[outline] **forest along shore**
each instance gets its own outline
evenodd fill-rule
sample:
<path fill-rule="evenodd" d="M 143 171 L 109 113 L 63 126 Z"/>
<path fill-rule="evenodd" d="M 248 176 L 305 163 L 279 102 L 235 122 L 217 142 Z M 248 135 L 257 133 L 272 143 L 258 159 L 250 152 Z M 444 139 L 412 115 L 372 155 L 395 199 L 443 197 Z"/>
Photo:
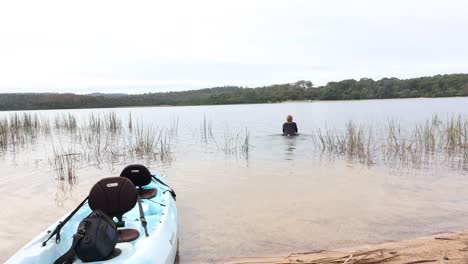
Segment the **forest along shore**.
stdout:
<path fill-rule="evenodd" d="M 276 263 L 281 264 L 289 263 L 330 264 L 372 264 L 377 263 L 400 264 L 433 263 L 439 263 L 464 264 L 468 263 L 468 231 L 461 233 L 446 233 L 418 239 L 384 243 L 375 245 L 369 245 L 346 249 L 334 250 L 317 250 L 309 252 L 302 252 L 292 253 L 286 256 L 239 258 L 234 258 L 225 262 L 232 264 Z"/>
<path fill-rule="evenodd" d="M 92 94 L 50 93 L 16 93 L 0 94 L 0 111 L 7 110 L 71 109 L 86 108 L 103 108 L 145 106 L 169 106 L 243 104 L 272 103 L 301 100 L 305 101 L 316 100 L 348 100 L 406 98 L 433 97 L 463 97 L 468 96 L 468 74 L 450 74 L 408 79 L 384 78 L 376 81 L 368 78 L 362 78 L 358 80 L 350 79 L 337 82 L 330 82 L 323 86 L 315 87 L 311 81 L 302 80 L 292 83 L 280 84 L 251 88 L 236 86 L 217 87 L 195 90 L 165 92 L 138 94 L 108 94 L 96 93 Z"/>

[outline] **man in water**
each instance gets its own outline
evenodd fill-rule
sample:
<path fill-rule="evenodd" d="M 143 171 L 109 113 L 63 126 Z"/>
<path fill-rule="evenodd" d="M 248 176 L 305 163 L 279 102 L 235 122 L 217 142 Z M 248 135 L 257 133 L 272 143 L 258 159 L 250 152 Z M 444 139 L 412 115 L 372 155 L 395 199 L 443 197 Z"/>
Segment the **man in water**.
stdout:
<path fill-rule="evenodd" d="M 283 136 L 293 136 L 297 135 L 298 130 L 295 122 L 293 122 L 293 117 L 292 115 L 288 115 L 287 118 L 287 123 L 286 121 L 283 125 Z"/>

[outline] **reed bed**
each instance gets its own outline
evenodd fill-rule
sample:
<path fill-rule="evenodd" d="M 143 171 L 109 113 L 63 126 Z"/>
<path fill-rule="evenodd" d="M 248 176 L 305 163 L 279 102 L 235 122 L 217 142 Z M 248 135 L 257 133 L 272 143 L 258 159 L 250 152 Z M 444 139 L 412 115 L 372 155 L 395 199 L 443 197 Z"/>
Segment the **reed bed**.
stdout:
<path fill-rule="evenodd" d="M 47 156 L 47 160 L 57 184 L 56 203 L 62 203 L 73 193 L 81 168 L 92 167 L 111 166 L 112 171 L 116 164 L 138 163 L 155 164 L 164 168 L 170 165 L 175 159 L 175 152 L 179 130 L 179 118 L 171 116 L 169 127 L 157 127 L 133 118 L 130 112 L 126 119 L 113 112 L 105 113 L 92 113 L 85 115 L 79 115 L 67 112 L 51 115 L 18 112 L 0 116 L 0 156 L 19 153 L 25 151 L 41 148 Z M 246 128 L 245 132 L 225 131 L 224 136 L 224 143 L 218 145 L 213 132 L 212 123 L 205 118 L 202 127 L 202 136 L 205 142 L 214 142 L 218 150 L 228 154 L 244 154 L 250 152 L 250 134 Z"/>
<path fill-rule="evenodd" d="M 145 125 L 141 122 L 135 122 L 130 113 L 126 123 L 114 112 L 103 114 L 92 113 L 85 116 L 78 116 L 71 113 L 64 113 L 48 116 L 35 113 L 23 113 L 17 112 L 0 117 L 0 156 L 9 153 L 15 153 L 30 146 L 40 138 L 44 146 L 44 150 L 49 156 L 49 163 L 52 169 L 56 172 L 57 178 L 63 188 L 63 182 L 73 182 L 76 178 L 77 168 L 88 166 L 99 166 L 103 164 L 113 164 L 121 162 L 126 162 L 129 158 L 134 162 L 141 159 L 146 163 L 154 162 L 169 163 L 173 160 L 173 154 L 175 143 L 175 137 L 178 132 L 178 119 L 173 118 L 169 130 Z"/>
<path fill-rule="evenodd" d="M 76 118 L 73 114 L 69 113 L 63 113 L 65 114 L 60 114 L 55 116 L 54 121 L 54 126 L 57 132 L 58 131 L 65 130 L 65 131 L 70 132 L 75 132 L 77 128 L 77 122 Z"/>
<path fill-rule="evenodd" d="M 88 130 L 84 129 L 80 131 L 79 136 L 74 139 L 80 145 L 85 158 L 89 162 L 94 162 L 98 164 L 103 162 L 108 163 L 116 163 L 123 159 L 130 157 L 148 162 L 154 161 L 167 162 L 171 160 L 170 155 L 172 154 L 175 131 L 175 128 L 161 129 L 150 125 L 146 126 L 141 122 L 134 122 L 130 116 L 126 127 L 122 126 L 122 122 L 114 114 L 100 116 L 90 116 L 88 122 Z"/>
<path fill-rule="evenodd" d="M 250 140 L 250 131 L 246 128 L 244 132 L 240 131 L 231 131 L 227 126 L 224 130 L 215 132 L 214 134 L 211 120 L 207 120 L 205 114 L 203 120 L 200 126 L 201 141 L 208 144 L 208 143 L 216 146 L 217 150 L 221 151 L 228 155 L 237 155 L 239 154 L 247 156 L 249 152 L 251 147 Z M 218 138 L 221 136 L 218 136 L 222 134 L 222 138 Z"/>
<path fill-rule="evenodd" d="M 362 126 L 358 126 L 351 122 L 346 125 L 346 130 L 343 132 L 336 130 L 326 128 L 324 129 L 317 128 L 312 139 L 313 145 L 324 153 L 335 155 L 343 155 L 351 159 L 357 159 L 363 163 L 372 164 L 374 155 L 375 148 L 374 147 L 375 141 L 372 128 L 366 128 Z"/>
<path fill-rule="evenodd" d="M 27 113 L 13 113 L 6 117 L 0 118 L 0 150 L 4 153 L 9 149 L 16 150 L 20 147 L 24 147 L 31 143 L 34 143 L 39 135 L 42 133 L 47 134 L 48 130 L 46 125 L 42 130 L 42 122 L 37 114 Z"/>
<path fill-rule="evenodd" d="M 122 122 L 117 116 L 115 112 L 110 112 L 104 116 L 105 125 L 108 132 L 109 131 L 111 133 L 115 133 L 119 132 L 122 128 Z"/>
<path fill-rule="evenodd" d="M 84 164 L 88 166 L 98 166 L 104 163 L 114 164 L 129 161 L 156 162 L 163 165 L 169 165 L 174 159 L 179 127 L 179 119 L 172 116 L 168 128 L 159 128 L 134 119 L 130 113 L 126 120 L 111 112 L 104 114 L 94 113 L 78 117 L 71 113 L 61 113 L 54 116 L 48 116 L 25 112 L 16 112 L 0 117 L 0 155 L 10 152 L 16 153 L 34 143 L 40 138 L 46 142 L 52 140 L 56 143 L 52 152 L 53 168 L 60 171 L 60 178 L 74 172 L 67 169 L 67 164 L 72 161 L 76 164 Z M 311 141 L 313 151 L 334 158 L 342 158 L 368 165 L 383 163 L 390 166 L 411 166 L 418 167 L 443 162 L 449 166 L 468 170 L 468 117 L 460 115 L 442 118 L 436 115 L 429 119 L 410 127 L 404 127 L 396 120 L 389 120 L 381 126 L 372 126 L 349 122 L 343 129 L 329 128 L 316 128 Z M 226 129 L 214 132 L 212 122 L 204 115 L 200 128 L 200 136 L 203 142 L 228 155 L 241 155 L 248 156 L 252 148 L 249 130 L 241 131 Z M 67 154 L 56 146 L 74 146 L 74 151 L 79 155 L 73 155 L 73 160 L 66 160 Z M 58 148 L 61 158 L 56 160 Z"/>
<path fill-rule="evenodd" d="M 323 154 L 335 157 L 340 156 L 369 165 L 379 162 L 390 162 L 408 166 L 420 166 L 436 160 L 442 160 L 453 166 L 466 170 L 468 166 L 468 118 L 461 116 L 453 116 L 443 119 L 435 115 L 430 119 L 411 128 L 402 128 L 400 123 L 394 120 L 390 120 L 382 127 L 375 129 L 371 126 L 364 126 L 349 122 L 343 130 L 337 129 L 317 128 L 314 132 L 312 138 L 313 148 Z"/>
<path fill-rule="evenodd" d="M 232 131 L 228 128 L 224 131 L 222 141 L 216 141 L 213 135 L 213 138 L 219 150 L 223 151 L 226 154 L 235 154 L 248 155 L 250 148 L 250 134 L 247 128 L 244 133 Z"/>
<path fill-rule="evenodd" d="M 129 148 L 129 152 L 134 155 L 139 157 L 146 156 L 151 156 L 155 154 L 155 150 L 157 146 L 161 139 L 162 134 L 162 130 L 150 126 L 145 128 L 142 124 L 136 126 L 136 127 L 132 133 L 128 135 Z"/>
<path fill-rule="evenodd" d="M 165 132 L 167 133 L 162 132 L 159 144 L 160 148 L 159 155 L 161 161 L 166 164 L 170 164 L 173 161 L 174 157 L 173 152 L 174 154 L 174 149 L 175 145 L 174 140 L 175 142 L 175 136 L 177 132 L 173 132 L 175 131 L 171 129 Z"/>

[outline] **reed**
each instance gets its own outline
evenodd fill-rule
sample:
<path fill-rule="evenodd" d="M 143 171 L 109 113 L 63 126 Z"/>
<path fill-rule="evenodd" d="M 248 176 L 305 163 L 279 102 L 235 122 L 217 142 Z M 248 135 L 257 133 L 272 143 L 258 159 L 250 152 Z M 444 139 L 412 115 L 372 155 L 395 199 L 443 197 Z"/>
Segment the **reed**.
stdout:
<path fill-rule="evenodd" d="M 245 132 L 245 136 L 243 142 L 243 144 L 241 146 L 241 150 L 244 154 L 248 155 L 250 148 L 250 134 L 247 128 L 246 128 Z"/>
<path fill-rule="evenodd" d="M 58 131 L 64 130 L 67 132 L 75 132 L 78 126 L 76 118 L 72 113 L 63 113 L 65 114 L 60 114 L 55 116 L 54 121 L 54 128 Z"/>
<path fill-rule="evenodd" d="M 173 158 L 173 153 L 174 143 L 173 145 L 174 136 L 173 131 L 169 130 L 164 133 L 164 131 L 161 131 L 161 138 L 159 146 L 160 146 L 159 156 L 161 160 L 164 164 L 169 164 L 172 162 Z"/>
<path fill-rule="evenodd" d="M 59 206 L 63 205 L 64 201 L 68 198 L 71 192 L 75 189 L 77 182 L 77 169 L 78 163 L 80 159 L 81 154 L 75 152 L 72 146 L 68 146 L 66 151 L 61 144 L 53 146 L 53 154 L 52 158 L 49 158 L 49 162 L 54 170 L 56 177 L 57 187 L 57 191 L 55 195 L 55 201 Z"/>
<path fill-rule="evenodd" d="M 67 181 L 69 185 L 74 185 L 76 182 L 76 176 L 77 166 L 78 160 L 80 153 L 76 153 L 71 147 L 66 151 L 61 147 L 53 146 L 53 161 L 51 161 L 56 173 L 58 181 Z"/>
<path fill-rule="evenodd" d="M 206 116 L 207 115 L 204 115 L 203 120 L 201 127 L 201 137 L 203 142 L 208 143 L 209 139 L 214 139 L 211 121 L 207 121 Z"/>
<path fill-rule="evenodd" d="M 179 118 L 171 117 L 169 127 L 161 128 L 144 125 L 141 121 L 136 123 L 130 112 L 127 121 L 123 120 L 114 112 L 103 114 L 90 114 L 79 119 L 72 113 L 59 114 L 49 117 L 27 112 L 16 112 L 0 117 L 0 155 L 9 152 L 16 152 L 27 147 L 42 136 L 62 138 L 66 145 L 76 144 L 80 150 L 80 160 L 89 164 L 112 163 L 130 157 L 167 163 L 174 159 L 174 152 L 177 141 L 179 126 Z M 349 122 L 342 129 L 332 128 L 318 128 L 314 130 L 311 142 L 314 152 L 331 157 L 339 157 L 369 165 L 376 164 L 388 164 L 392 166 L 429 166 L 436 161 L 467 170 L 468 166 L 468 116 L 454 115 L 443 117 L 435 115 L 429 119 L 409 127 L 403 127 L 401 122 L 390 120 L 378 127 Z M 225 153 L 247 155 L 251 150 L 251 139 L 249 131 L 218 130 L 214 133 L 212 122 L 204 114 L 200 129 L 201 142 L 214 144 L 216 149 Z M 196 129 L 193 137 L 198 137 Z"/>
<path fill-rule="evenodd" d="M 100 134 L 103 128 L 103 123 L 99 115 L 97 115 L 93 113 L 92 113 L 88 116 L 87 123 L 87 129 L 93 133 L 94 134 Z"/>
<path fill-rule="evenodd" d="M 0 119 L 0 149 L 3 153 L 4 152 L 7 150 L 9 142 L 9 127 L 8 120 L 6 119 Z"/>
<path fill-rule="evenodd" d="M 223 151 L 226 154 L 235 154 L 248 155 L 251 147 L 250 142 L 250 134 L 247 128 L 244 133 L 240 132 L 233 132 L 227 127 L 223 134 L 222 144 L 218 144 L 213 135 L 213 138 L 219 150 Z"/>
<path fill-rule="evenodd" d="M 168 131 L 171 135 L 172 139 L 173 138 L 177 137 L 179 128 L 179 118 L 177 117 L 171 116 L 170 122 L 170 126 Z"/>
<path fill-rule="evenodd" d="M 52 130 L 50 119 L 44 116 L 41 116 L 39 122 L 39 128 L 38 128 L 43 135 L 50 135 Z"/>
<path fill-rule="evenodd" d="M 132 132 L 133 128 L 133 122 L 131 112 L 129 112 L 128 123 L 127 127 L 128 127 L 129 132 Z"/>
<path fill-rule="evenodd" d="M 138 124 L 134 129 L 133 133 L 129 135 L 128 140 L 130 153 L 140 157 L 147 155 L 151 156 L 155 154 L 155 149 L 158 143 L 161 139 L 161 130 L 159 130 L 150 126 L 145 128 L 142 124 Z"/>
<path fill-rule="evenodd" d="M 375 142 L 374 135 L 372 128 L 366 128 L 362 126 L 356 126 L 353 122 L 349 122 L 346 126 L 344 132 L 327 128 L 323 129 L 318 128 L 312 137 L 312 142 L 316 149 L 320 149 L 322 153 L 327 153 L 330 155 L 341 155 L 346 157 L 349 159 L 356 159 L 363 163 L 372 164 L 374 159 L 375 145 L 374 147 Z"/>
<path fill-rule="evenodd" d="M 105 124 L 107 131 L 114 134 L 119 132 L 122 128 L 122 122 L 117 116 L 115 112 L 110 112 L 104 116 Z"/>
<path fill-rule="evenodd" d="M 428 164 L 436 159 L 457 161 L 460 167 L 466 169 L 468 162 L 468 118 L 461 116 L 453 116 L 443 119 L 435 115 L 431 119 L 416 125 L 412 128 L 402 128 L 400 123 L 394 120 L 389 120 L 384 127 L 375 129 L 371 126 L 358 126 L 349 121 L 344 130 L 324 128 L 326 129 L 317 128 L 314 132 L 312 138 L 312 143 L 315 149 L 326 155 L 333 156 L 341 156 L 370 165 L 376 162 L 395 163 L 406 166 L 414 166 L 418 167 L 424 164 Z"/>

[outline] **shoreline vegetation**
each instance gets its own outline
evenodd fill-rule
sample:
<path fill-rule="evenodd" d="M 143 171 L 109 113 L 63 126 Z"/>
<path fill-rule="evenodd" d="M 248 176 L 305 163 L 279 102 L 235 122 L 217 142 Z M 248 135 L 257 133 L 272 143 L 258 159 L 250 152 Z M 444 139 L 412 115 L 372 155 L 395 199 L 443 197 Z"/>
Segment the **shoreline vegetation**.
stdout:
<path fill-rule="evenodd" d="M 173 158 L 173 153 L 178 139 L 179 117 L 172 117 L 168 127 L 159 127 L 152 124 L 145 126 L 141 120 L 136 120 L 129 111 L 128 116 L 120 116 L 113 112 L 80 116 L 70 113 L 59 113 L 52 115 L 25 112 L 23 113 L 12 113 L 0 118 L 0 157 L 12 152 L 17 153 L 42 140 L 51 140 L 54 156 L 51 160 L 59 174 L 59 178 L 74 178 L 76 164 L 83 160 L 90 164 L 110 163 L 114 164 L 129 157 L 157 161 L 163 164 L 170 164 Z M 392 168 L 429 168 L 436 164 L 458 171 L 468 171 L 468 115 L 449 115 L 444 117 L 433 114 L 432 118 L 417 123 L 412 127 L 405 127 L 397 120 L 392 120 L 376 125 L 355 123 L 350 120 L 341 128 L 316 127 L 309 136 L 309 145 L 313 158 L 343 159 L 368 166 L 383 165 Z M 212 121 L 204 116 L 194 136 L 200 143 L 223 153 L 248 158 L 251 148 L 250 131 L 223 129 L 214 134 Z"/>
<path fill-rule="evenodd" d="M 384 78 L 376 81 L 368 78 L 362 78 L 358 80 L 349 79 L 338 82 L 330 82 L 323 86 L 315 87 L 311 81 L 301 80 L 294 83 L 281 84 L 252 88 L 237 86 L 228 86 L 186 91 L 137 94 L 106 94 L 98 93 L 85 95 L 69 93 L 10 93 L 0 94 L 0 111 L 17 110 L 71 109 L 158 106 L 222 105 L 233 104 L 274 103 L 292 101 L 316 101 L 382 99 L 433 97 L 453 97 L 468 96 L 468 74 L 448 74 L 408 79 Z"/>
<path fill-rule="evenodd" d="M 271 256 L 249 257 L 243 258 L 239 257 L 235 257 L 225 262 L 232 264 L 274 264 L 291 264 L 295 263 L 308 264 L 375 264 L 379 263 L 396 264 L 438 263 L 464 264 L 468 263 L 468 232 L 463 232 L 459 233 L 449 233 L 435 234 L 429 237 L 423 237 L 418 239 L 394 241 L 369 245 L 364 245 L 346 249 L 326 250 L 315 250 L 307 252 L 303 252 L 291 253 L 286 256 Z"/>
<path fill-rule="evenodd" d="M 70 113 L 59 113 L 52 115 L 26 112 L 22 113 L 10 113 L 0 118 L 0 159 L 13 154 L 20 154 L 30 151 L 34 145 L 45 144 L 42 150 L 51 169 L 55 174 L 59 191 L 56 196 L 56 203 L 61 204 L 74 189 L 78 179 L 78 171 L 83 168 L 109 166 L 113 169 L 116 164 L 127 164 L 129 160 L 147 164 L 157 163 L 161 168 L 168 167 L 173 162 L 178 139 L 179 123 L 178 117 L 172 117 L 168 126 L 158 126 L 154 124 L 146 124 L 141 120 L 133 117 L 129 111 L 128 116 L 119 116 L 115 112 L 105 113 L 92 113 L 80 116 Z M 251 146 L 249 130 L 232 130 L 226 129 L 220 134 L 214 134 L 211 122 L 204 117 L 199 130 L 194 135 L 194 139 L 212 151 L 218 151 L 230 156 L 243 157 L 248 158 Z"/>
<path fill-rule="evenodd" d="M 56 201 L 58 205 L 72 193 L 82 168 L 108 166 L 113 169 L 116 164 L 126 164 L 128 159 L 141 161 L 146 164 L 157 164 L 162 168 L 168 168 L 176 158 L 179 139 L 179 117 L 171 117 L 169 125 L 161 127 L 151 123 L 146 125 L 139 119 L 130 115 L 119 115 L 114 112 L 104 113 L 90 113 L 86 115 L 78 115 L 70 113 L 56 113 L 51 115 L 23 112 L 25 113 L 10 113 L 0 118 L 0 158 L 28 152 L 33 146 L 47 142 L 49 147 L 43 148 L 44 160 L 48 161 L 49 166 L 56 175 L 58 191 Z M 332 162 L 336 159 L 345 160 L 353 164 L 361 164 L 368 167 L 377 166 L 385 166 L 390 169 L 429 169 L 442 166 L 452 171 L 464 173 L 468 172 L 468 115 L 453 115 L 445 117 L 435 115 L 431 118 L 417 123 L 411 127 L 403 127 L 398 120 L 389 120 L 379 125 L 361 124 L 350 121 L 343 128 L 316 127 L 308 137 L 309 141 L 305 142 L 310 151 L 310 161 L 325 158 Z M 251 141 L 251 132 L 247 129 L 224 129 L 214 128 L 211 120 L 204 116 L 198 128 L 192 128 L 193 142 L 202 148 L 216 154 L 221 153 L 225 155 L 248 160 L 251 152 L 255 147 L 255 143 Z"/>

